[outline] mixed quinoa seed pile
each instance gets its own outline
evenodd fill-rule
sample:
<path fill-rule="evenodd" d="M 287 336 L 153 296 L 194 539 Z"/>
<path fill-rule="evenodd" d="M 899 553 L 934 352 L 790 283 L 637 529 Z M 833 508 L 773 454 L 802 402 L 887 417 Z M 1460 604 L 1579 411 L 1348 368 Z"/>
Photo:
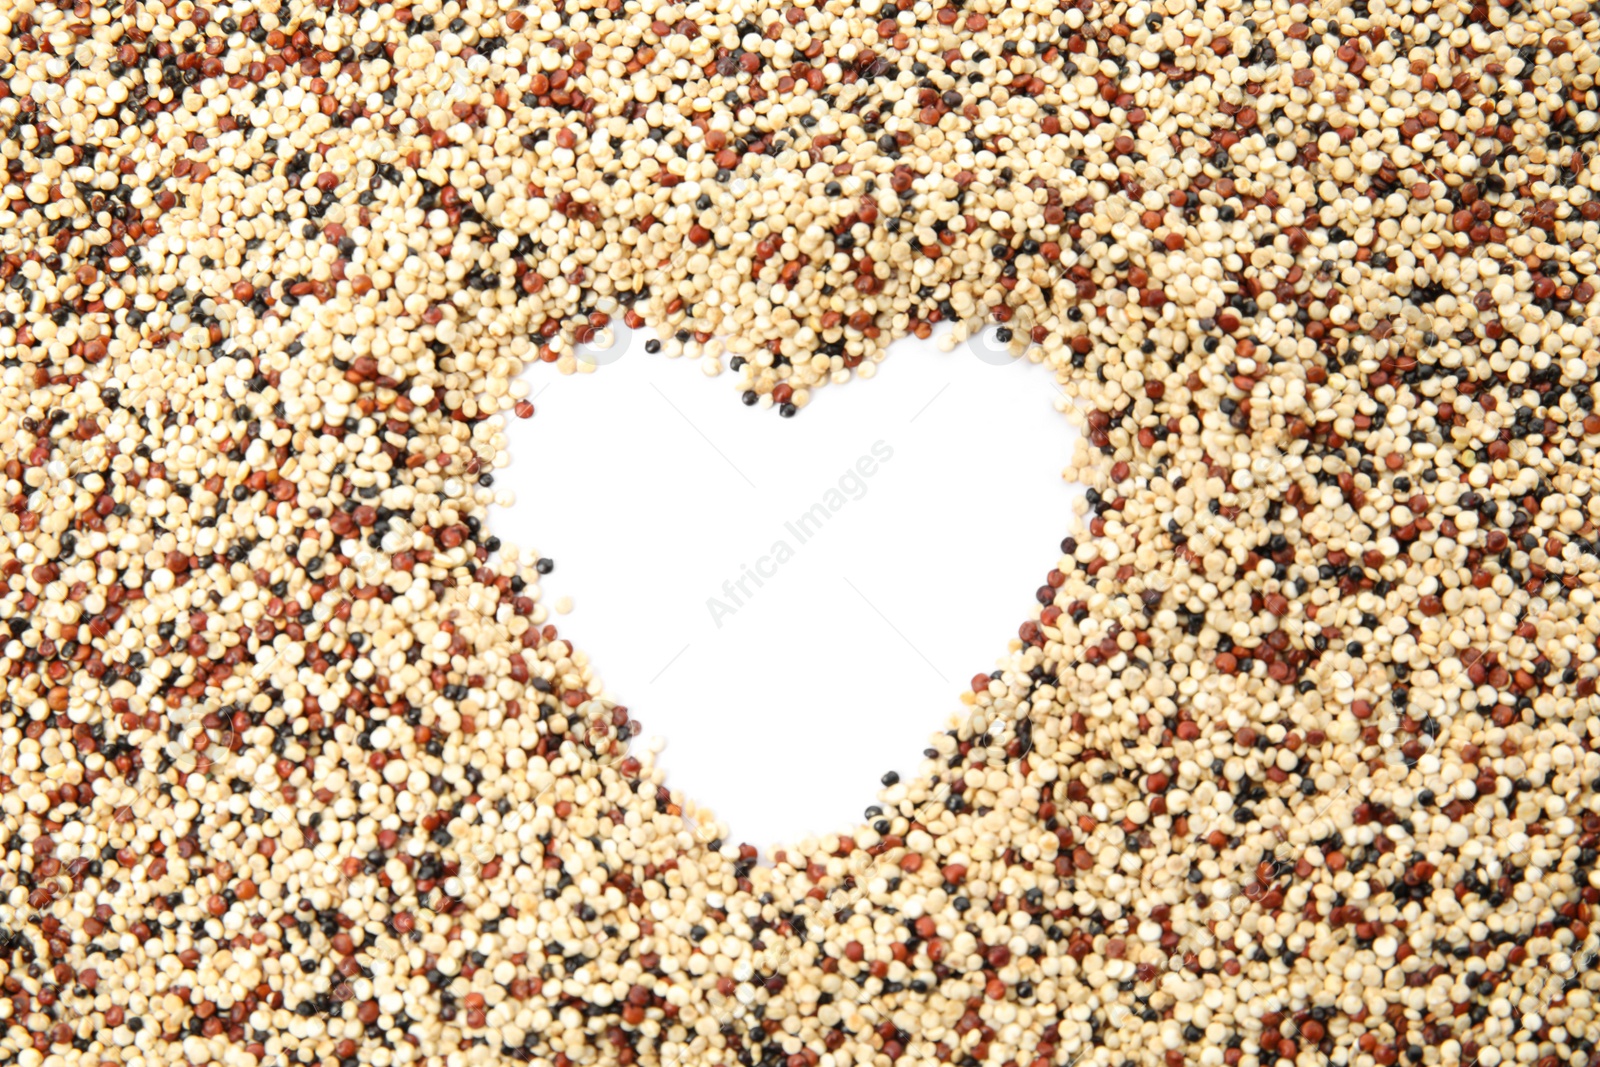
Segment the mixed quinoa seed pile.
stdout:
<path fill-rule="evenodd" d="M 845 1065 L 1589 1064 L 1600 1036 L 1594 921 L 1600 836 L 1597 328 L 1600 20 L 1563 2 L 907 0 L 860 4 L 293 0 L 0 2 L 0 669 L 0 1063 L 47 1065 Z M 854 827 L 759 856 L 669 787 L 581 653 L 547 621 L 536 584 L 551 562 L 498 543 L 485 526 L 507 417 L 532 415 L 522 374 L 564 371 L 617 320 L 658 328 L 668 349 L 735 376 L 746 401 L 795 415 L 827 384 L 869 375 L 893 338 L 997 323 L 1083 407 L 1092 519 L 1062 546 L 998 671 L 973 677 L 964 714 Z"/>

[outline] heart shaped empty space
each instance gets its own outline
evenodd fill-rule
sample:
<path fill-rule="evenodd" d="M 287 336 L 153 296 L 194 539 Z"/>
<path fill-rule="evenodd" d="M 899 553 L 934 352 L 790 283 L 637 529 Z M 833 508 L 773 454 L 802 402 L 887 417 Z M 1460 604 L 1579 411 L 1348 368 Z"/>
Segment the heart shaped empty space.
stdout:
<path fill-rule="evenodd" d="M 903 341 L 872 382 L 828 393 L 793 419 L 730 402 L 723 380 L 707 382 L 694 364 L 646 354 L 638 336 L 623 357 L 593 373 L 562 378 L 545 365 L 529 371 L 537 414 L 507 428 L 511 463 L 497 478 L 517 499 L 493 515 L 496 534 L 556 564 L 543 586 L 551 622 L 591 656 L 605 689 L 668 746 L 660 757 L 671 784 L 727 825 L 734 839 L 769 846 L 851 826 L 873 799 L 885 772 L 914 768 L 931 733 L 947 724 L 975 672 L 988 671 L 1017 631 L 1054 561 L 1080 491 L 1062 479 L 1076 439 L 1048 370 L 1021 360 L 997 365 L 964 347 L 943 354 L 933 342 Z M 572 615 L 554 613 L 570 596 Z"/>

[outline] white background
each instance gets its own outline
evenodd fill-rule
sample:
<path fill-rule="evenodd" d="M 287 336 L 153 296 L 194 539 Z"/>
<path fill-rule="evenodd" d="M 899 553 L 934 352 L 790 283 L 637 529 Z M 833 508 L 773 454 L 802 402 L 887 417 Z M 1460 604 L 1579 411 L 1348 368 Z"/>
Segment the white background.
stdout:
<path fill-rule="evenodd" d="M 511 462 L 496 478 L 518 501 L 492 515 L 493 533 L 556 562 L 541 588 L 559 632 L 591 656 L 607 691 L 667 745 L 660 759 L 672 784 L 760 849 L 851 826 L 873 800 L 884 771 L 914 771 L 932 732 L 945 728 L 973 674 L 993 670 L 1057 558 L 1080 490 L 1061 478 L 1076 442 L 1049 369 L 1020 360 L 996 365 L 965 345 L 941 354 L 934 342 L 901 341 L 871 379 L 822 388 L 794 419 L 740 403 L 731 372 L 709 380 L 695 361 L 645 354 L 643 332 L 619 340 L 596 372 L 562 377 L 548 364 L 527 371 L 537 413 L 508 427 Z M 785 525 L 817 503 L 880 441 L 893 452 L 817 533 L 803 543 Z M 782 540 L 794 556 L 737 605 L 723 588 Z M 715 596 L 734 611 L 716 622 L 706 602 Z M 553 613 L 562 596 L 574 598 L 572 615 Z"/>

